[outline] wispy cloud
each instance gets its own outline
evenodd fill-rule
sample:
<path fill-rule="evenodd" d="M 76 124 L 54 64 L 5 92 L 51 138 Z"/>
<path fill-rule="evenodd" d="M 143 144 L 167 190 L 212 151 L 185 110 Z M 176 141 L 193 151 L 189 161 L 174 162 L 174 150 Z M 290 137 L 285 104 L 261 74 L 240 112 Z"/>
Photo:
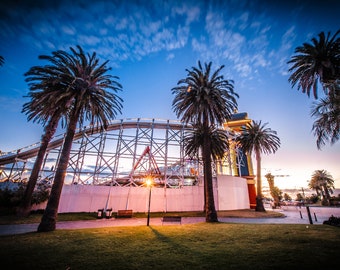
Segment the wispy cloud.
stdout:
<path fill-rule="evenodd" d="M 288 75 L 288 65 L 287 67 L 288 56 L 291 55 L 293 49 L 293 45 L 295 41 L 296 37 L 296 30 L 295 26 L 291 26 L 284 34 L 282 37 L 280 47 L 277 54 L 279 56 L 278 59 L 278 70 L 279 68 L 281 74 L 284 75 Z"/>
<path fill-rule="evenodd" d="M 281 39 L 281 43 L 277 42 L 278 37 L 273 37 L 272 26 L 273 20 L 264 9 L 258 17 L 251 13 L 250 9 L 244 8 L 248 2 L 244 1 L 237 2 L 231 1 L 223 2 L 223 7 L 216 4 L 209 5 L 204 1 L 152 1 L 141 4 L 136 1 L 123 2 L 107 1 L 90 2 L 76 1 L 70 5 L 66 0 L 52 6 L 36 7 L 19 6 L 7 13 L 8 20 L 0 20 L 1 33 L 0 40 L 19 40 L 28 46 L 35 46 L 42 54 L 58 49 L 67 49 L 71 46 L 80 45 L 87 50 L 96 51 L 98 55 L 118 65 L 127 60 L 139 60 L 151 54 L 163 52 L 174 58 L 178 49 L 190 47 L 202 61 L 212 61 L 217 64 L 225 64 L 239 76 L 243 78 L 249 78 L 255 74 L 258 69 L 273 69 L 273 63 L 279 63 L 278 68 L 283 75 L 284 64 L 287 54 L 290 50 L 296 34 L 294 27 L 288 26 Z M 11 46 L 9 42 L 3 45 Z"/>

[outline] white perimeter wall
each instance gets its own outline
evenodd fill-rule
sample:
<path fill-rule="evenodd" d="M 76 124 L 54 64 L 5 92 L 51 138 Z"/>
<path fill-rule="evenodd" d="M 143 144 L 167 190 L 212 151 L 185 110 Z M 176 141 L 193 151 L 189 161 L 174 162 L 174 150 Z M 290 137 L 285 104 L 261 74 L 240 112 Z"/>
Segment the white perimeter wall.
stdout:
<path fill-rule="evenodd" d="M 245 209 L 249 209 L 250 207 L 248 188 L 246 179 L 243 178 L 224 175 L 219 175 L 217 178 L 217 189 L 218 195 L 214 197 L 218 199 L 218 209 L 216 204 L 216 208 L 219 210 L 226 210 Z"/>
<path fill-rule="evenodd" d="M 113 213 L 123 209 L 131 209 L 135 212 L 148 212 L 149 189 L 141 187 L 116 187 L 102 186 L 80 185 L 64 185 L 61 196 L 58 213 L 73 212 L 96 212 L 100 209 L 105 208 L 112 208 Z M 150 212 L 156 212 L 189 211 L 203 211 L 204 203 L 204 193 L 203 186 L 184 186 L 181 188 L 152 188 L 151 193 L 151 201 Z M 238 177 L 220 175 L 214 183 L 214 194 L 216 210 L 223 210 L 250 209 L 248 191 L 246 179 Z M 45 208 L 46 203 L 34 209 Z"/>

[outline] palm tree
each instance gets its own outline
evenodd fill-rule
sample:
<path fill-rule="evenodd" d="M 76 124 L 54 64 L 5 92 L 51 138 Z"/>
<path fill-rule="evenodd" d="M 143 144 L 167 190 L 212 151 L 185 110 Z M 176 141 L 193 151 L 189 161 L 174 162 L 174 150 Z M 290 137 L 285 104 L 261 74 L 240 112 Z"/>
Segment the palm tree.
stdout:
<path fill-rule="evenodd" d="M 122 104 L 123 100 L 116 94 L 123 87 L 115 80 L 119 78 L 105 73 L 111 69 L 106 67 L 107 61 L 99 65 L 99 60 L 96 56 L 96 53 L 86 55 L 81 47 L 77 46 L 77 50 L 70 47 L 72 54 L 62 51 L 54 52 L 52 56 L 43 56 L 42 58 L 52 62 L 52 66 L 48 67 L 59 75 L 54 78 L 57 84 L 64 87 L 63 98 L 69 102 L 65 110 L 67 117 L 67 128 L 59 162 L 57 166 L 56 172 L 49 199 L 41 221 L 38 227 L 38 232 L 51 231 L 55 230 L 59 201 L 67 170 L 72 143 L 76 130 L 77 126 L 81 127 L 85 121 L 89 121 L 93 127 L 100 127 L 106 130 L 109 120 L 114 119 L 118 112 L 121 112 Z"/>
<path fill-rule="evenodd" d="M 295 54 L 288 62 L 288 64 L 292 64 L 288 71 L 292 73 L 289 80 L 293 87 L 298 83 L 298 89 L 300 89 L 309 96 L 312 89 L 315 98 L 318 98 L 317 88 L 319 82 L 321 83 L 325 91 L 331 91 L 330 87 L 338 80 L 340 79 L 340 37 L 338 37 L 340 30 L 339 30 L 330 38 L 330 32 L 328 32 L 327 37 L 323 31 L 318 35 L 320 39 L 312 38 L 312 44 L 308 43 L 304 43 L 303 46 L 300 46 L 295 49 Z"/>
<path fill-rule="evenodd" d="M 223 129 L 217 128 L 213 126 L 209 126 L 207 130 L 199 124 L 195 124 L 191 130 L 187 131 L 184 137 L 183 141 L 184 145 L 185 153 L 189 158 L 194 159 L 199 159 L 201 155 L 201 150 L 204 143 L 205 137 L 210 137 L 211 160 L 217 161 L 222 159 L 229 148 L 229 143 L 228 136 L 227 132 Z M 210 209 L 215 209 L 215 206 L 213 205 L 208 206 L 207 203 L 213 203 L 214 200 L 207 201 L 205 197 L 205 211 L 210 211 Z M 209 190 L 204 190 L 204 194 L 208 194 Z M 208 188 L 208 185 L 204 185 L 205 189 Z M 212 178 L 212 174 L 208 177 Z M 215 214 L 209 214 L 209 216 Z"/>
<path fill-rule="evenodd" d="M 309 185 L 310 188 L 316 190 L 317 193 L 320 197 L 320 192 L 323 198 L 323 203 L 329 205 L 330 194 L 332 194 L 335 187 L 334 186 L 334 181 L 332 175 L 331 175 L 325 170 L 315 170 L 310 180 Z"/>
<path fill-rule="evenodd" d="M 240 135 L 236 139 L 237 143 L 239 143 L 241 148 L 245 153 L 247 152 L 250 154 L 255 153 L 255 156 L 257 164 L 257 183 L 256 181 L 257 190 L 256 205 L 255 210 L 258 211 L 265 212 L 265 210 L 262 199 L 263 199 L 262 191 L 261 170 L 261 153 L 268 154 L 276 152 L 280 146 L 280 140 L 278 136 L 276 131 L 271 130 L 270 128 L 266 128 L 267 123 L 263 124 L 260 122 L 254 121 L 246 127 L 242 127 Z"/>
<path fill-rule="evenodd" d="M 172 93 L 175 97 L 172 104 L 174 111 L 183 122 L 193 124 L 195 132 L 200 135 L 196 139 L 200 138 L 199 145 L 202 154 L 204 177 L 205 205 L 206 222 L 218 222 L 214 201 L 212 178 L 212 159 L 215 155 L 212 149 L 213 143 L 212 128 L 223 124 L 226 120 L 230 119 L 232 114 L 237 109 L 237 103 L 236 99 L 238 96 L 234 91 L 233 82 L 225 79 L 220 73 L 224 66 L 219 67 L 214 73 L 211 70 L 212 63 L 205 64 L 203 68 L 199 60 L 198 67 L 194 67 L 190 70 L 186 69 L 188 74 L 187 77 L 178 81 L 177 86 L 172 89 Z M 197 151 L 197 147 L 190 151 L 190 144 L 186 144 L 188 148 L 187 152 Z"/>
<path fill-rule="evenodd" d="M 190 157 L 190 158 L 194 158 L 200 155 L 200 151 L 202 146 L 204 142 L 204 137 L 207 133 L 211 139 L 211 158 L 215 161 L 224 157 L 226 150 L 230 149 L 229 148 L 229 143 L 228 136 L 227 132 L 223 129 L 217 128 L 213 126 L 208 127 L 208 129 L 206 132 L 200 124 L 195 124 L 191 130 L 186 131 L 183 141 L 186 155 Z"/>
<path fill-rule="evenodd" d="M 335 92 L 330 94 L 326 97 L 317 102 L 312 106 L 311 115 L 316 118 L 312 128 L 313 132 L 317 139 L 316 143 L 318 150 L 327 143 L 325 142 L 330 142 L 331 145 L 338 141 L 340 137 L 340 94 Z"/>
<path fill-rule="evenodd" d="M 326 141 L 330 141 L 332 144 L 339 139 L 339 124 L 340 126 L 339 113 L 340 85 L 340 37 L 338 37 L 340 30 L 338 30 L 331 38 L 328 31 L 327 37 L 323 31 L 318 35 L 320 39 L 312 38 L 312 44 L 305 43 L 295 49 L 295 54 L 287 64 L 292 64 L 288 72 L 292 72 L 289 80 L 293 86 L 298 84 L 298 89 L 302 89 L 309 96 L 312 89 L 316 100 L 318 96 L 317 89 L 318 83 L 321 83 L 326 94 L 326 98 L 312 108 L 311 115 L 317 117 L 312 128 L 317 139 L 317 146 L 319 150 L 325 145 Z"/>
<path fill-rule="evenodd" d="M 39 150 L 33 167 L 30 176 L 23 198 L 17 210 L 17 215 L 23 217 L 28 216 L 30 212 L 32 195 L 38 179 L 40 170 L 43 162 L 48 145 L 55 133 L 60 119 L 66 114 L 70 101 L 63 97 L 64 87 L 55 83 L 56 78 L 54 69 L 47 66 L 35 66 L 25 73 L 26 79 L 30 87 L 30 91 L 27 97 L 31 98 L 31 100 L 23 105 L 23 110 L 21 111 L 28 116 L 28 121 L 31 121 L 41 123 L 45 126 L 45 132 L 42 136 Z"/>
<path fill-rule="evenodd" d="M 31 100 L 23 105 L 23 110 L 21 111 L 28 116 L 28 121 L 31 121 L 41 123 L 45 126 L 45 132 L 42 136 L 40 147 L 33 167 L 29 179 L 23 198 L 17 210 L 17 215 L 23 217 L 28 216 L 31 209 L 31 205 L 32 195 L 38 179 L 40 170 L 43 162 L 48 145 L 55 133 L 60 119 L 65 114 L 70 106 L 71 101 L 64 97 L 65 86 L 58 81 L 58 73 L 56 71 L 54 66 L 46 65 L 44 66 L 35 66 L 25 73 L 26 79 L 25 81 L 28 82 L 30 89 L 28 96 Z M 50 59 L 51 62 L 62 57 L 57 51 L 54 59 Z M 39 59 L 46 59 L 49 57 L 40 56 Z"/>

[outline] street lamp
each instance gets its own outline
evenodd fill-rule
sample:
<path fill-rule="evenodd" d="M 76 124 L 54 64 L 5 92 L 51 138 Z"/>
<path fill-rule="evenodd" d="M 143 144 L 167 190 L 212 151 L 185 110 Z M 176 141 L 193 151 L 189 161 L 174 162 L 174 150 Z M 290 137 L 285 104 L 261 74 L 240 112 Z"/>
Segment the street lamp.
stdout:
<path fill-rule="evenodd" d="M 152 182 L 153 182 L 151 178 L 148 178 L 146 181 L 146 183 L 149 188 L 149 194 L 148 209 L 147 222 L 147 226 L 149 226 L 150 218 L 150 210 L 151 198 L 151 194 Z"/>

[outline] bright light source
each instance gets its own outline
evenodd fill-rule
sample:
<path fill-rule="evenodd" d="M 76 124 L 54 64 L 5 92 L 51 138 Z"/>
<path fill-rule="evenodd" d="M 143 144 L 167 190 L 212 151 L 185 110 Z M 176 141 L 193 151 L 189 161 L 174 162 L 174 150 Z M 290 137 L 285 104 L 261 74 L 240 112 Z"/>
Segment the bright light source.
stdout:
<path fill-rule="evenodd" d="M 153 181 L 152 180 L 151 178 L 147 178 L 146 180 L 146 184 L 149 188 L 151 186 Z"/>

